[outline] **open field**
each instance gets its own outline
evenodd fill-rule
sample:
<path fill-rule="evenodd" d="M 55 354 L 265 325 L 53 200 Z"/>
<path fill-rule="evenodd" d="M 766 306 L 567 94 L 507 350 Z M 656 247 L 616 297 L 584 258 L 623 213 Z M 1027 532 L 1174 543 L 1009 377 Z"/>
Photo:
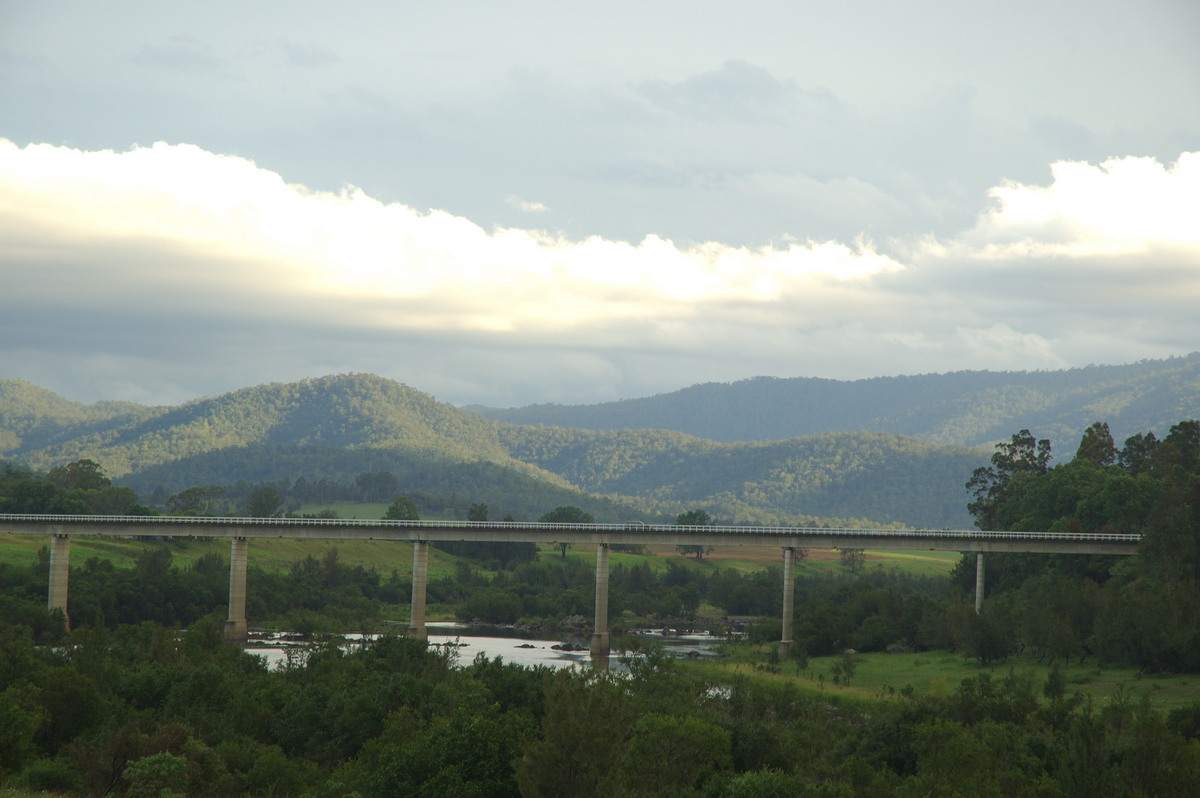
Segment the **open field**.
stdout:
<path fill-rule="evenodd" d="M 1043 689 L 1052 667 L 1029 657 L 1017 656 L 985 668 L 957 653 L 946 651 L 895 654 L 875 653 L 856 655 L 857 666 L 850 685 L 834 684 L 833 666 L 841 657 L 811 657 L 804 668 L 798 670 L 793 662 L 779 662 L 777 674 L 758 668 L 752 660 L 764 661 L 767 647 L 763 646 L 752 652 L 734 645 L 728 658 L 716 661 L 688 665 L 701 669 L 713 678 L 721 680 L 737 675 L 794 683 L 817 694 L 863 700 L 902 700 L 902 693 L 910 690 L 916 696 L 944 697 L 953 694 L 963 680 L 989 673 L 996 686 L 1013 677 L 1030 685 L 1035 696 L 1045 703 Z M 1091 700 L 1096 709 L 1119 704 L 1135 707 L 1144 699 L 1163 712 L 1200 702 L 1200 674 L 1144 676 L 1134 668 L 1101 668 L 1093 661 L 1060 661 L 1059 665 L 1067 681 L 1065 699 Z"/>

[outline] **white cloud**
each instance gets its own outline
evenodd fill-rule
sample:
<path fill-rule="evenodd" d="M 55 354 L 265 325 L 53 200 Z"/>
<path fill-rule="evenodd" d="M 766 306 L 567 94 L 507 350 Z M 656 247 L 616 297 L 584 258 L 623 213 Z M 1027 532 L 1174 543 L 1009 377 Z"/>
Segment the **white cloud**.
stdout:
<path fill-rule="evenodd" d="M 137 400 L 223 379 L 242 384 L 346 370 L 376 371 L 456 401 L 582 401 L 652 393 L 703 380 L 744 378 L 758 374 L 853 377 L 977 368 L 1049 368 L 1180 354 L 1200 340 L 1196 306 L 1200 284 L 1200 154 L 1186 153 L 1168 167 L 1142 158 L 1111 159 L 1099 165 L 1055 163 L 1050 186 L 1005 183 L 991 192 L 994 202 L 962 236 L 888 241 L 788 241 L 763 248 L 713 243 L 682 246 L 654 234 L 633 242 L 507 227 L 488 230 L 461 216 L 378 201 L 359 189 L 313 192 L 247 160 L 180 144 L 94 152 L 0 140 L 0 325 L 0 360 L 12 376 L 68 382 L 67 372 Z"/>
<path fill-rule="evenodd" d="M 507 204 L 519 210 L 524 213 L 546 213 L 549 209 L 544 203 L 540 202 L 523 200 L 518 197 L 509 195 L 506 199 Z"/>
<path fill-rule="evenodd" d="M 1076 162 L 1059 162 L 1051 165 L 1052 183 L 1046 187 L 1007 183 L 988 192 L 998 205 L 981 217 L 977 225 L 962 238 L 965 245 L 978 249 L 982 257 L 1051 256 L 1080 257 L 1144 253 L 1157 246 L 1200 247 L 1200 153 L 1183 153 L 1175 163 L 1165 166 L 1151 157 L 1112 158 L 1098 165 Z"/>

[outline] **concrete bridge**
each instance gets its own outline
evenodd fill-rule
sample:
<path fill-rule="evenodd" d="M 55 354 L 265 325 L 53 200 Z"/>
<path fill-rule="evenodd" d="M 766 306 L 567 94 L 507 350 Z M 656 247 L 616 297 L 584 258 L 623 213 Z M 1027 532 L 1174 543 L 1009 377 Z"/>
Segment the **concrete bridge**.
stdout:
<path fill-rule="evenodd" d="M 38 515 L 0 514 L 0 534 L 34 535 L 50 538 L 49 608 L 67 612 L 70 538 L 77 536 L 112 537 L 219 537 L 231 540 L 229 604 L 226 638 L 244 642 L 247 632 L 246 603 L 246 575 L 249 540 L 267 538 L 330 540 L 387 540 L 413 543 L 413 586 L 409 634 L 424 640 L 428 553 L 429 542 L 456 541 L 563 543 L 596 546 L 596 578 L 594 631 L 591 644 L 593 663 L 606 665 L 610 649 L 608 614 L 608 548 L 615 544 L 731 546 L 776 546 L 781 549 L 783 565 L 782 630 L 781 648 L 786 651 L 791 645 L 796 549 L 941 550 L 976 554 L 976 612 L 981 606 L 984 589 L 984 553 L 995 552 L 1133 555 L 1142 537 L 1136 534 L 1045 533 L 938 529 L 881 529 L 660 525 L 617 523 L 468 522 L 216 517 Z"/>

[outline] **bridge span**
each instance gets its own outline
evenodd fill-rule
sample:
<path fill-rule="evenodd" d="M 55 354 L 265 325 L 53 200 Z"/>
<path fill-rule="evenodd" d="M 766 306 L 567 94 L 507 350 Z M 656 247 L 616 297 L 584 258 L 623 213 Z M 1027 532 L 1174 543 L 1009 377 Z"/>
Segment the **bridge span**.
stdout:
<path fill-rule="evenodd" d="M 984 588 L 983 554 L 993 552 L 1054 553 L 1098 555 L 1130 555 L 1136 553 L 1141 535 L 961 530 L 945 529 L 827 528 L 609 523 L 486 522 L 162 516 L 110 516 L 23 514 L 0 514 L 0 534 L 44 536 L 51 540 L 48 606 L 67 614 L 70 537 L 219 537 L 231 540 L 229 609 L 225 635 L 232 640 L 246 639 L 246 573 L 249 539 L 275 538 L 326 540 L 383 540 L 413 543 L 413 590 L 409 634 L 424 640 L 428 543 L 443 541 L 565 543 L 596 546 L 595 616 L 591 650 L 594 663 L 606 663 L 610 649 L 608 625 L 608 548 L 615 544 L 731 546 L 777 546 L 782 550 L 784 585 L 781 646 L 785 651 L 792 644 L 792 627 L 795 553 L 797 549 L 937 550 L 976 553 L 976 611 L 981 605 Z"/>

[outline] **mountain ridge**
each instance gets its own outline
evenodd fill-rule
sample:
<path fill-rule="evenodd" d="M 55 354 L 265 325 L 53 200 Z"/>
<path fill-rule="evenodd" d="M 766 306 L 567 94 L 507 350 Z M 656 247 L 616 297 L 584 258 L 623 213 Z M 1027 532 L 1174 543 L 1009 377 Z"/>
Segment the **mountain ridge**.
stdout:
<path fill-rule="evenodd" d="M 1200 415 L 1200 354 L 1163 361 L 1056 372 L 1019 373 L 969 372 L 841 383 L 829 380 L 761 378 L 730 384 L 707 383 L 657 397 L 569 409 L 609 423 L 647 418 L 646 407 L 685 428 L 731 419 L 750 440 L 721 440 L 678 429 L 625 426 L 611 429 L 548 425 L 544 416 L 537 423 L 518 423 L 450 405 L 407 385 L 370 374 L 343 374 L 249 387 L 171 407 L 149 407 L 123 402 L 74 403 L 22 380 L 0 380 L 0 458 L 43 470 L 85 457 L 98 461 L 112 478 L 145 494 L 203 484 L 307 479 L 351 481 L 361 472 L 388 470 L 402 476 L 402 489 L 458 497 L 444 506 L 459 506 L 465 494 L 486 496 L 530 517 L 549 510 L 542 502 L 594 502 L 608 514 L 649 512 L 667 514 L 699 506 L 732 523 L 785 523 L 831 518 L 922 526 L 967 526 L 965 480 L 991 454 L 987 445 L 946 444 L 937 437 L 1007 439 L 1020 428 L 1051 439 L 1059 456 L 1072 452 L 1084 428 L 1098 420 L 1127 425 L 1130 435 Z M 800 418 L 815 433 L 781 437 Z M 861 429 L 867 425 L 924 431 L 925 437 L 890 429 Z M 831 429 L 839 419 L 855 421 L 858 429 Z"/>
<path fill-rule="evenodd" d="M 1163 433 L 1180 419 L 1200 416 L 1200 351 L 1184 356 L 1129 364 L 1034 372 L 967 371 L 844 381 L 815 378 L 757 377 L 730 383 L 703 383 L 655 396 L 584 405 L 539 404 L 505 409 L 473 405 L 464 408 L 494 419 L 520 424 L 543 424 L 585 429 L 667 429 L 721 442 L 775 440 L 836 431 L 891 432 L 940 444 L 987 448 L 1025 427 L 1058 443 L 1075 439 L 1096 419 L 1108 422 L 1116 439 L 1151 430 Z"/>

